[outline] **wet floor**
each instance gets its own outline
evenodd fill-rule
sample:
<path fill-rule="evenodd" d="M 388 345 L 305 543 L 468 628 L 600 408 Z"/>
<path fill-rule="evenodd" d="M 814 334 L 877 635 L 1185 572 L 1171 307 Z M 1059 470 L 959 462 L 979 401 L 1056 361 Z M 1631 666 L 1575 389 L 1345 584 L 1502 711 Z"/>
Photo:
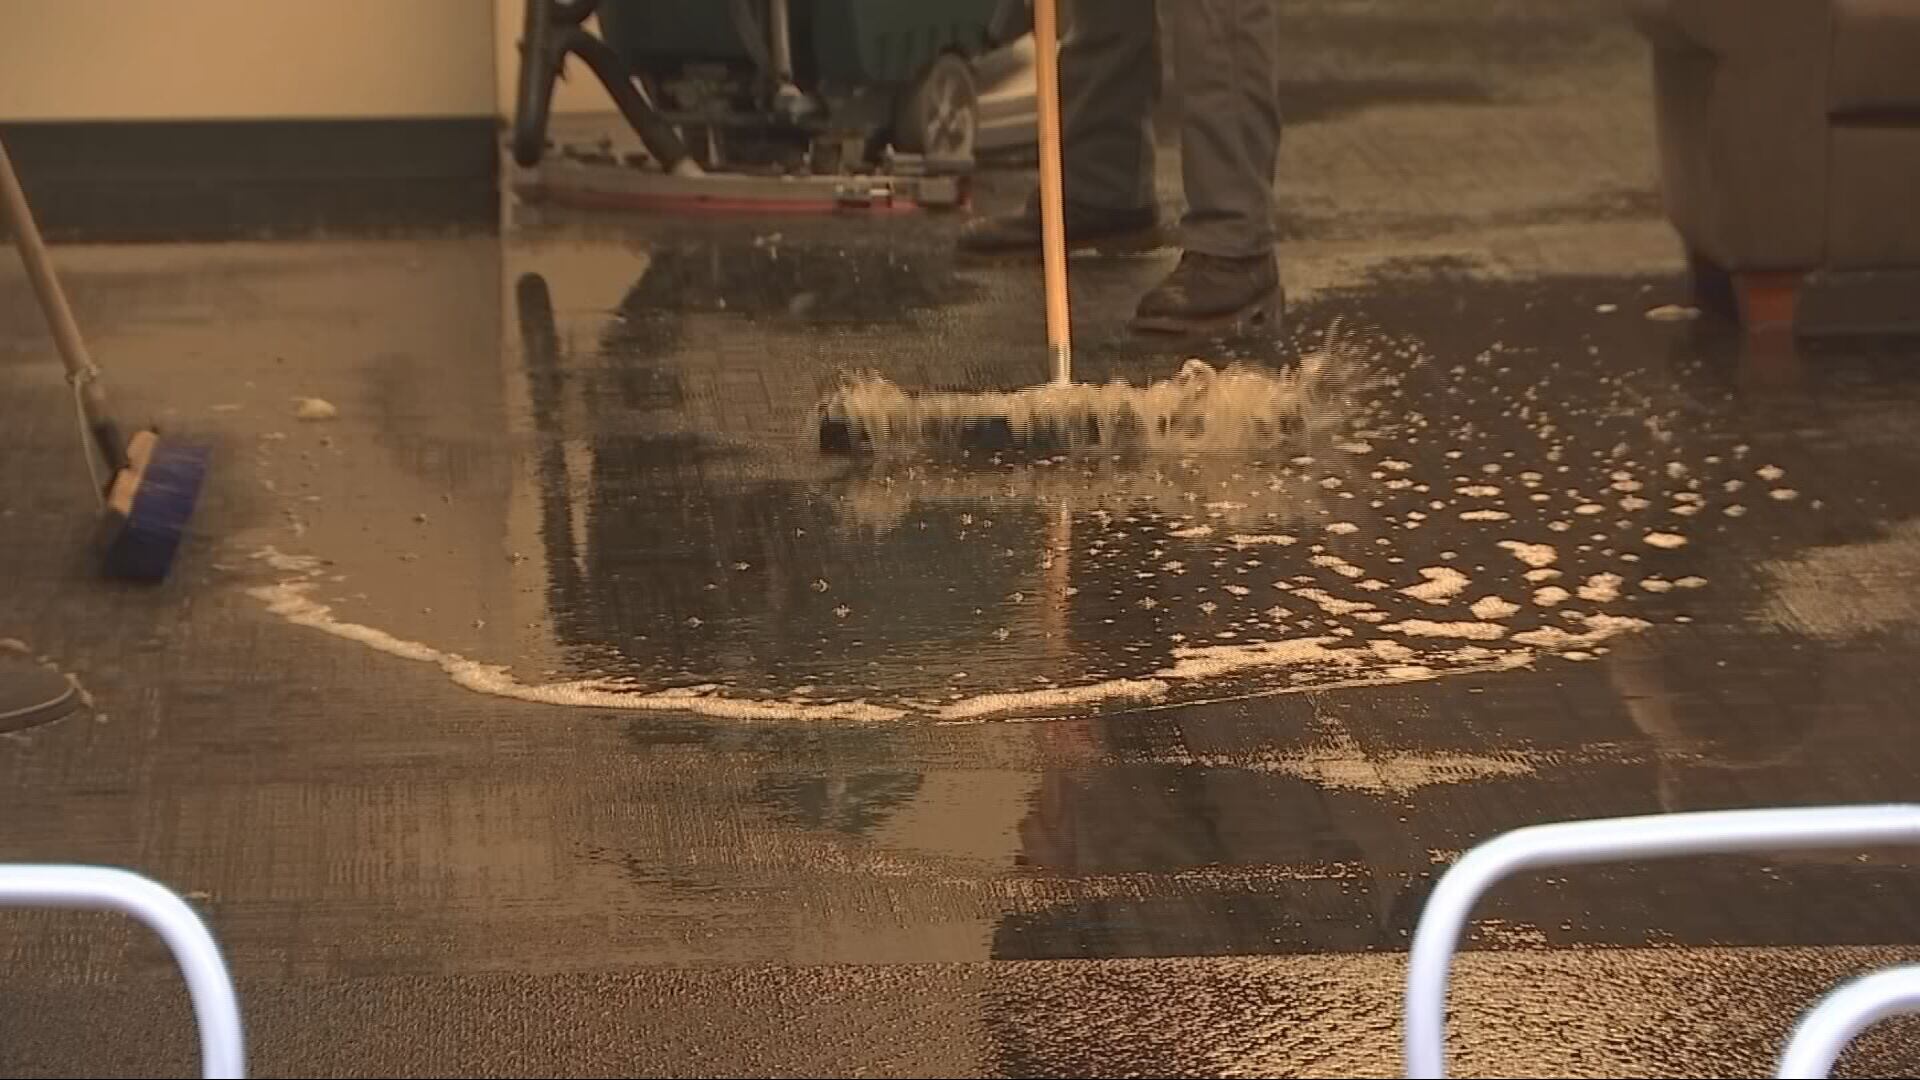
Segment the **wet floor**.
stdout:
<path fill-rule="evenodd" d="M 1636 43 L 1596 3 L 1550 18 L 1515 3 L 1436 29 L 1392 4 L 1303 20 L 1299 125 L 1289 136 L 1287 333 L 1175 352 L 1117 329 L 1171 255 L 1074 261 L 1080 373 L 1090 381 L 1168 379 L 1189 359 L 1296 381 L 1298 423 L 1285 441 L 1228 452 L 1168 440 L 1047 454 L 819 454 L 813 407 L 850 370 L 929 390 L 1017 389 L 1046 375 L 1035 270 L 955 260 L 952 220 L 628 222 L 521 214 L 505 236 L 63 250 L 76 305 L 122 398 L 220 455 L 192 545 L 161 590 L 104 587 L 80 551 L 90 517 L 67 400 L 16 272 L 1 270 L 1 631 L 76 674 L 95 702 L 86 714 L 0 740 L 0 857 L 127 864 L 175 886 L 208 915 L 238 974 L 258 1068 L 269 1074 L 1385 1075 L 1395 1069 L 1406 935 L 1439 871 L 1475 842 L 1524 823 L 1615 814 L 1910 798 L 1920 767 L 1905 709 L 1920 632 L 1915 346 L 1891 341 L 1747 347 L 1712 320 L 1655 317 L 1686 299 L 1677 253 L 1657 218 Z M 1777 855 L 1536 874 L 1487 901 L 1455 989 L 1458 1069 L 1483 1074 L 1737 1075 L 1766 1069 L 1794 1015 L 1842 978 L 1915 955 L 1913 860 L 1896 852 Z M 0 1064 L 24 1075 L 178 1071 L 191 1055 L 184 1004 L 154 943 L 108 920 L 17 912 L 1 918 Z M 1911 1075 L 1911 1029 L 1890 1025 L 1860 1043 L 1853 1074 Z M 1377 77 L 1352 83 L 1335 60 L 1375 41 Z M 1544 34 L 1554 66 L 1504 45 L 1522 29 Z M 1017 197 L 1013 172 L 989 177 L 986 206 Z M 302 398 L 331 403 L 334 419 L 299 420 Z"/>

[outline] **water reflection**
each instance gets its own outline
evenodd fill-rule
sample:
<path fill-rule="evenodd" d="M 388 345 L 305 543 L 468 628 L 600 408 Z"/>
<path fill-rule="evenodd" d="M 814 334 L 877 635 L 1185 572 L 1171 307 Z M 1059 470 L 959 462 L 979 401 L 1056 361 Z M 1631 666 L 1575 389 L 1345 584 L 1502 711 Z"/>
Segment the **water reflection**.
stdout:
<path fill-rule="evenodd" d="M 553 301 L 530 283 L 520 297 L 537 419 L 553 612 L 576 674 L 804 701 L 863 698 L 936 720 L 991 719 L 966 703 L 1041 690 L 1047 723 L 1004 728 L 979 746 L 1023 741 L 987 797 L 966 768 L 928 767 L 900 747 L 958 730 L 860 731 L 858 743 L 796 761 L 789 743 L 756 745 L 759 763 L 733 779 L 797 865 L 884 866 L 899 894 L 936 895 L 942 926 L 979 926 L 980 946 L 1001 957 L 1122 956 L 1398 948 L 1440 861 L 1497 828 L 1565 816 L 1897 793 L 1915 768 L 1860 695 L 1887 670 L 1861 654 L 1912 629 L 1912 613 L 1895 609 L 1876 625 L 1862 596 L 1900 608 L 1899 547 L 1876 549 L 1920 508 L 1900 489 L 1848 504 L 1864 490 L 1833 474 L 1835 456 L 1865 447 L 1876 476 L 1916 463 L 1900 394 L 1887 394 L 1886 425 L 1846 371 L 1717 356 L 1686 336 L 1659 347 L 1567 347 L 1561 328 L 1510 297 L 1409 318 L 1431 341 L 1380 338 L 1369 365 L 1385 375 L 1322 440 L 1270 455 L 1077 454 L 1037 459 L 896 455 L 851 462 L 821 460 L 802 426 L 717 427 L 716 373 L 767 365 L 726 359 L 750 348 L 806 358 L 778 393 L 755 387 L 769 415 L 804 415 L 815 376 L 871 347 L 817 306 L 800 314 L 773 297 L 738 310 L 725 285 L 680 310 L 670 294 L 636 286 L 620 317 L 577 353 L 539 312 Z M 1704 892 L 1634 875 L 1529 886 L 1496 908 L 1504 944 L 1874 938 L 1878 929 L 1818 928 L 1745 864 L 1700 876 L 1781 905 L 1730 930 Z M 1166 674 L 1199 651 L 1307 641 L 1322 653 L 1182 683 Z M 1320 713 L 1352 683 L 1421 680 L 1518 656 L 1537 670 L 1487 678 L 1370 696 L 1338 725 Z M 1074 687 L 1155 680 L 1174 687 L 1160 696 L 1073 698 Z M 1329 691 L 1188 710 L 1183 701 L 1279 689 Z M 1635 620 L 1629 632 L 1594 634 L 1600 616 Z M 936 302 L 911 318 L 955 319 Z M 1843 402 L 1848 428 L 1821 412 Z M 1867 587 L 1834 600 L 1837 582 Z"/>
<path fill-rule="evenodd" d="M 779 342 L 804 341 L 825 323 L 908 317 L 952 300 L 948 265 L 868 252 L 865 276 L 901 284 L 898 308 L 866 306 L 855 258 L 795 329 L 786 292 L 815 279 L 755 272 L 810 257 L 770 242 L 750 247 L 736 274 L 737 246 L 662 244 L 588 357 L 568 354 L 537 276 L 520 282 L 521 325 L 539 448 L 554 614 L 576 674 L 801 702 L 869 701 L 939 719 L 1062 713 L 1156 701 L 1504 669 L 1552 652 L 1580 661 L 1603 655 L 1620 633 L 1692 617 L 1754 593 L 1751 537 L 1811 534 L 1823 498 L 1798 486 L 1804 458 L 1790 445 L 1756 448 L 1725 427 L 1726 401 L 1700 397 L 1706 385 L 1651 368 L 1603 368 L 1503 345 L 1445 358 L 1414 340 L 1376 337 L 1366 354 L 1339 358 L 1340 386 L 1295 445 L 1277 453 L 1082 453 L 1045 458 L 887 456 L 831 462 L 779 433 L 701 430 L 694 398 L 778 413 L 806 408 L 792 385 L 776 407 L 766 386 L 730 385 L 698 367 L 701 317 L 775 324 Z"/>

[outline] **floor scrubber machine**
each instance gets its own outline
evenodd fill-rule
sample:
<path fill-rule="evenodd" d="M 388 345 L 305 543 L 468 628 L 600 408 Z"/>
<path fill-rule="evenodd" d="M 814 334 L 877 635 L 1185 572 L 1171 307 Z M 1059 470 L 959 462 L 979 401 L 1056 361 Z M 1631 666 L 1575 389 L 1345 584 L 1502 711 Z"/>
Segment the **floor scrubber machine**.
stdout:
<path fill-rule="evenodd" d="M 1018 101 L 1031 96 L 1031 9 L 1025 0 L 526 0 L 512 150 L 522 172 L 514 186 L 528 201 L 603 208 L 796 212 L 943 208 L 961 205 L 981 144 L 1018 142 L 1032 112 Z M 614 153 L 610 139 L 582 146 L 556 145 L 548 129 L 554 85 L 569 57 L 576 57 L 599 80 L 641 144 L 641 152 Z M 983 112 L 997 129 L 983 134 Z"/>

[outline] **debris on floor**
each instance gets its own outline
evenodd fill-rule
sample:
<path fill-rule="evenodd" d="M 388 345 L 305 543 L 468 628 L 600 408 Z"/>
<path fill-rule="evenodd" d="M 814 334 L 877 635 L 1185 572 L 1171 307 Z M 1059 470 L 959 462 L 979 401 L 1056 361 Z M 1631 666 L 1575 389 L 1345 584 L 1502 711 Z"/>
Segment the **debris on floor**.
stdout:
<path fill-rule="evenodd" d="M 338 408 L 327 400 L 313 397 L 296 398 L 298 403 L 295 410 L 295 418 L 304 421 L 324 421 L 336 419 L 338 415 Z"/>

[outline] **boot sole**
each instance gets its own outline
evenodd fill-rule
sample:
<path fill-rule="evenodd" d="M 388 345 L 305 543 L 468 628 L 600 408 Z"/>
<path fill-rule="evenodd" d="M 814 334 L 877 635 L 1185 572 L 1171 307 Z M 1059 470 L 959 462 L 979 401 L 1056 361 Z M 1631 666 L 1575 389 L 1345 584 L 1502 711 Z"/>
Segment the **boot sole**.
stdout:
<path fill-rule="evenodd" d="M 1285 304 L 1284 293 L 1278 288 L 1267 295 L 1237 310 L 1217 315 L 1189 317 L 1165 316 L 1135 316 L 1129 323 L 1129 328 L 1138 334 L 1157 336 L 1194 336 L 1223 331 L 1238 332 L 1278 329 L 1284 317 Z"/>

